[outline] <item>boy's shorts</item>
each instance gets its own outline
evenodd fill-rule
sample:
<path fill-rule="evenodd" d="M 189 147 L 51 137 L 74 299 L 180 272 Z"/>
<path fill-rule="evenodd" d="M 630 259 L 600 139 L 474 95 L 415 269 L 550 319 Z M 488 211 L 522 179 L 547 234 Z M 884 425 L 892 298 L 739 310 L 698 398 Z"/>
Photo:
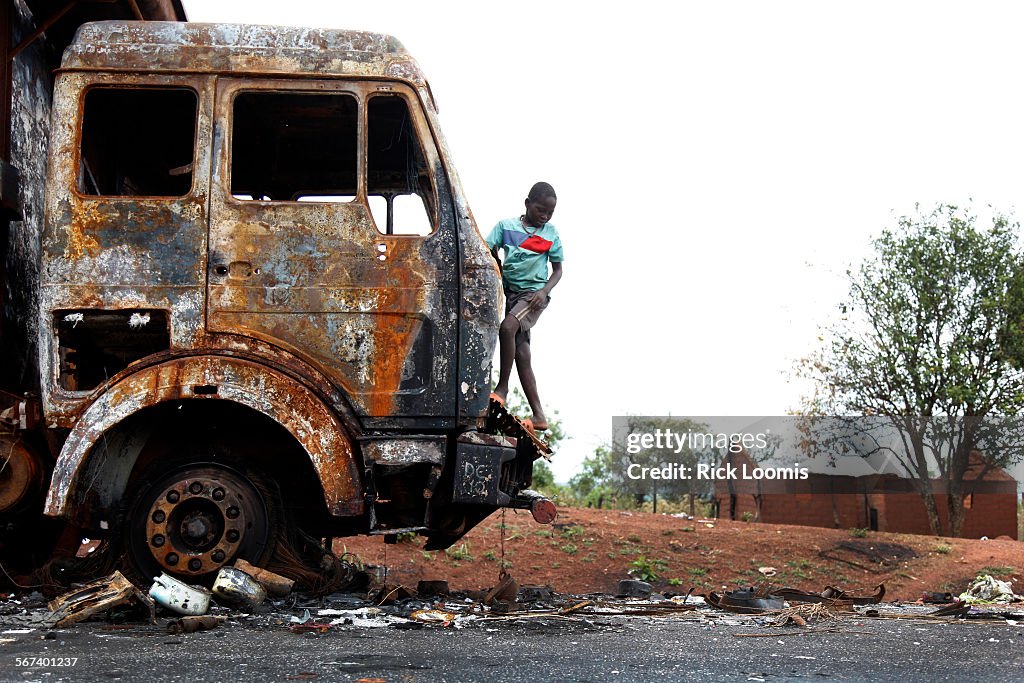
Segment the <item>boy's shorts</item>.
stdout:
<path fill-rule="evenodd" d="M 513 315 L 519 320 L 520 326 L 516 336 L 516 342 L 525 341 L 530 343 L 530 329 L 535 325 L 541 314 L 546 308 L 551 299 L 548 295 L 542 304 L 535 306 L 531 306 L 529 299 L 536 292 L 532 291 L 513 291 L 505 290 L 506 304 L 505 309 L 506 315 Z"/>

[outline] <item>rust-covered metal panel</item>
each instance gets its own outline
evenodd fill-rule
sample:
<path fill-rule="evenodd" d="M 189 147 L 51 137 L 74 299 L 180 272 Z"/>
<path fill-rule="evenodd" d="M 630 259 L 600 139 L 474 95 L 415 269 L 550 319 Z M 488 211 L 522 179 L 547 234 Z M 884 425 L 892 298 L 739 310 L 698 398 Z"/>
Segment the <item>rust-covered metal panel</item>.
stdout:
<path fill-rule="evenodd" d="M 297 76 L 304 75 L 373 77 L 405 81 L 416 86 L 426 84 L 418 66 L 399 41 L 392 36 L 361 31 L 273 26 L 164 22 L 95 22 L 82 26 L 64 56 L 63 67 L 67 69 L 143 72 L 181 72 L 186 71 L 240 74 Z"/>
<path fill-rule="evenodd" d="M 48 515 L 74 517 L 85 502 L 88 484 L 82 477 L 91 450 L 107 431 L 128 417 L 148 407 L 169 401 L 185 399 L 234 401 L 266 415 L 289 431 L 306 451 L 322 483 L 327 509 L 334 515 L 353 515 L 362 513 L 363 502 L 358 463 L 344 431 L 331 410 L 310 390 L 294 380 L 255 363 L 226 357 L 199 356 L 172 360 L 128 375 L 95 398 L 81 417 L 65 442 L 54 472 L 45 510 Z M 109 504 L 118 492 L 104 490 L 99 497 L 101 502 Z M 92 484 L 101 487 L 107 483 L 99 481 Z"/>

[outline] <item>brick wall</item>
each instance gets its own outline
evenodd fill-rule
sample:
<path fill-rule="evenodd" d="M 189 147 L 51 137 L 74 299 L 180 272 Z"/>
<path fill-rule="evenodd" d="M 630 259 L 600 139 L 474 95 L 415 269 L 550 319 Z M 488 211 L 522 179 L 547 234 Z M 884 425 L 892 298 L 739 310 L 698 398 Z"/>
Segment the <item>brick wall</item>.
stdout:
<path fill-rule="evenodd" d="M 876 511 L 877 530 L 928 535 L 932 533 L 922 498 L 911 486 L 911 482 L 893 475 L 861 477 L 851 477 L 811 474 L 808 480 L 797 482 L 737 482 L 715 481 L 715 492 L 720 518 L 740 520 L 746 512 L 752 518 L 765 523 L 792 524 L 836 528 L 871 528 L 871 509 Z M 1015 480 L 1002 470 L 992 470 L 976 486 L 983 490 L 972 493 L 961 536 L 969 538 L 1008 536 L 1017 539 L 1017 500 Z M 936 496 L 940 521 L 944 527 L 948 519 L 948 500 L 944 493 Z M 746 461 L 751 468 L 754 462 L 743 453 L 731 455 L 729 461 L 738 466 Z M 789 492 L 797 485 L 799 492 Z M 966 480 L 974 479 L 969 472 Z"/>

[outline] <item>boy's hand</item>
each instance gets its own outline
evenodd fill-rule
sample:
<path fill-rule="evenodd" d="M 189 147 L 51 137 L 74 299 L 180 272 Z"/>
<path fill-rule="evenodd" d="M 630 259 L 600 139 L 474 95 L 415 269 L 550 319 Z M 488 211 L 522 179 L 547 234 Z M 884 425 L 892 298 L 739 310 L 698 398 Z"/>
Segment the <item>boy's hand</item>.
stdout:
<path fill-rule="evenodd" d="M 532 308 L 543 307 L 547 299 L 547 293 L 543 288 L 532 293 L 528 300 L 528 305 Z"/>

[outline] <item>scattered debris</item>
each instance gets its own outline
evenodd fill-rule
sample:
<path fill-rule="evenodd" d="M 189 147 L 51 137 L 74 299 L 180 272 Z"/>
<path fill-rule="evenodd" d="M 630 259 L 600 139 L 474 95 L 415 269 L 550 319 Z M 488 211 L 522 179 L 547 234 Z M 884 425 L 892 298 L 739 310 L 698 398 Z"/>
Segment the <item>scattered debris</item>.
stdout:
<path fill-rule="evenodd" d="M 413 593 L 405 586 L 385 583 L 378 588 L 368 593 L 368 599 L 376 605 L 390 605 L 403 600 L 413 597 Z"/>
<path fill-rule="evenodd" d="M 758 614 L 770 611 L 782 610 L 785 606 L 783 598 L 772 596 L 768 593 L 767 586 L 756 589 L 737 590 L 721 594 L 711 591 L 704 597 L 711 606 L 728 611 L 743 614 Z"/>
<path fill-rule="evenodd" d="M 758 572 L 767 577 L 772 577 L 777 574 L 777 570 L 775 567 L 767 566 L 763 566 L 758 568 Z"/>
<path fill-rule="evenodd" d="M 201 631 L 211 630 L 215 628 L 226 621 L 226 617 L 222 616 L 187 616 L 177 619 L 172 620 L 168 623 L 167 628 L 168 633 L 173 634 L 191 633 Z"/>
<path fill-rule="evenodd" d="M 780 610 L 772 626 L 782 626 L 792 623 L 798 626 L 803 627 L 811 623 L 827 621 L 832 622 L 839 621 L 840 617 L 827 606 L 821 603 L 802 603 Z"/>
<path fill-rule="evenodd" d="M 450 594 L 449 583 L 445 580 L 419 580 L 417 587 L 417 594 L 423 597 L 438 596 L 446 596 Z"/>
<path fill-rule="evenodd" d="M 277 598 L 289 596 L 294 586 L 295 581 L 265 569 L 260 568 L 252 565 L 243 559 L 237 559 L 234 564 L 235 568 L 244 572 L 253 578 L 265 589 L 268 596 Z"/>
<path fill-rule="evenodd" d="M 419 595 L 400 585 L 384 585 L 361 593 L 334 593 L 317 597 L 298 591 L 288 599 L 269 600 L 256 612 L 250 608 L 263 602 L 259 592 L 264 590 L 251 574 L 235 567 L 223 572 L 230 579 L 232 608 L 216 607 L 220 614 L 186 615 L 164 624 L 159 630 L 176 635 L 227 627 L 285 628 L 294 634 L 312 638 L 341 630 L 373 628 L 418 629 L 436 627 L 457 629 L 498 622 L 527 624 L 544 629 L 574 624 L 573 628 L 597 628 L 614 625 L 610 618 L 666 618 L 697 621 L 709 626 L 758 626 L 763 633 L 734 633 L 745 637 L 823 633 L 860 633 L 847 627 L 864 618 L 933 621 L 969 620 L 1012 625 L 1024 623 L 1024 611 L 1003 607 L 998 611 L 958 601 L 934 609 L 918 604 L 879 604 L 885 593 L 884 585 L 877 586 L 873 594 L 853 593 L 831 585 L 816 593 L 765 584 L 750 588 L 712 592 L 703 597 L 686 594 L 667 599 L 650 593 L 650 584 L 632 578 L 619 583 L 620 597 L 557 594 L 548 586 L 531 585 L 520 587 L 511 575 L 502 571 L 497 585 L 487 591 L 450 591 L 446 581 L 421 582 Z M 19 604 L 31 604 L 31 596 L 7 598 L 7 612 L 0 599 L 0 624 L 9 628 L 3 635 L 12 637 L 51 627 L 64 617 L 80 620 L 132 600 L 139 591 L 118 573 L 103 581 L 79 589 L 62 598 L 67 605 L 82 604 L 86 609 L 66 610 L 41 622 Z M 104 628 L 148 633 L 145 625 L 125 623 Z M 173 579 L 163 576 L 155 582 L 169 592 Z M 990 584 L 982 577 L 976 582 L 999 590 L 998 582 Z M 213 596 L 224 599 L 222 587 Z M 442 599 L 428 593 L 447 594 Z"/>
<path fill-rule="evenodd" d="M 213 586 L 213 594 L 225 603 L 247 609 L 252 609 L 262 604 L 266 598 L 266 590 L 252 577 L 243 571 L 233 567 L 222 567 L 218 573 Z"/>
<path fill-rule="evenodd" d="M 489 605 L 495 602 L 514 603 L 516 599 L 519 589 L 519 584 L 515 581 L 511 575 L 504 571 L 499 574 L 499 583 L 487 593 L 484 599 L 484 603 Z"/>
<path fill-rule="evenodd" d="M 120 572 L 116 571 L 109 576 L 66 593 L 50 601 L 48 607 L 56 627 L 61 628 L 105 612 L 119 606 L 137 606 L 148 612 L 149 623 L 155 623 L 155 607 L 153 601 L 129 581 Z"/>
<path fill-rule="evenodd" d="M 191 586 L 164 573 L 155 579 L 148 593 L 157 604 L 176 613 L 189 616 L 198 616 L 206 614 L 209 608 L 211 593 L 203 587 Z"/>
<path fill-rule="evenodd" d="M 772 589 L 771 593 L 790 602 L 823 603 L 834 604 L 844 602 L 856 605 L 878 604 L 885 595 L 885 584 L 878 584 L 873 595 L 863 596 L 852 595 L 834 586 L 829 586 L 819 593 L 811 593 L 791 588 Z"/>
<path fill-rule="evenodd" d="M 987 574 L 981 574 L 976 577 L 967 590 L 959 596 L 960 600 L 970 604 L 993 604 L 1006 604 L 1020 601 L 1024 601 L 1024 596 L 1017 595 L 1013 592 L 1011 584 L 1007 581 L 1001 581 Z"/>
<path fill-rule="evenodd" d="M 554 592 L 550 586 L 532 585 L 525 585 L 520 587 L 517 599 L 520 602 L 530 603 L 535 602 L 547 602 L 551 601 Z"/>
<path fill-rule="evenodd" d="M 633 579 L 626 579 L 618 581 L 617 595 L 621 597 L 626 597 L 646 599 L 651 596 L 653 590 L 652 585 L 644 581 Z"/>
<path fill-rule="evenodd" d="M 410 618 L 422 623 L 439 625 L 447 627 L 454 623 L 456 615 L 451 612 L 434 609 L 429 610 L 418 610 L 411 613 Z"/>
<path fill-rule="evenodd" d="M 956 599 L 950 592 L 923 592 L 918 601 L 923 604 L 946 604 L 954 602 Z"/>

